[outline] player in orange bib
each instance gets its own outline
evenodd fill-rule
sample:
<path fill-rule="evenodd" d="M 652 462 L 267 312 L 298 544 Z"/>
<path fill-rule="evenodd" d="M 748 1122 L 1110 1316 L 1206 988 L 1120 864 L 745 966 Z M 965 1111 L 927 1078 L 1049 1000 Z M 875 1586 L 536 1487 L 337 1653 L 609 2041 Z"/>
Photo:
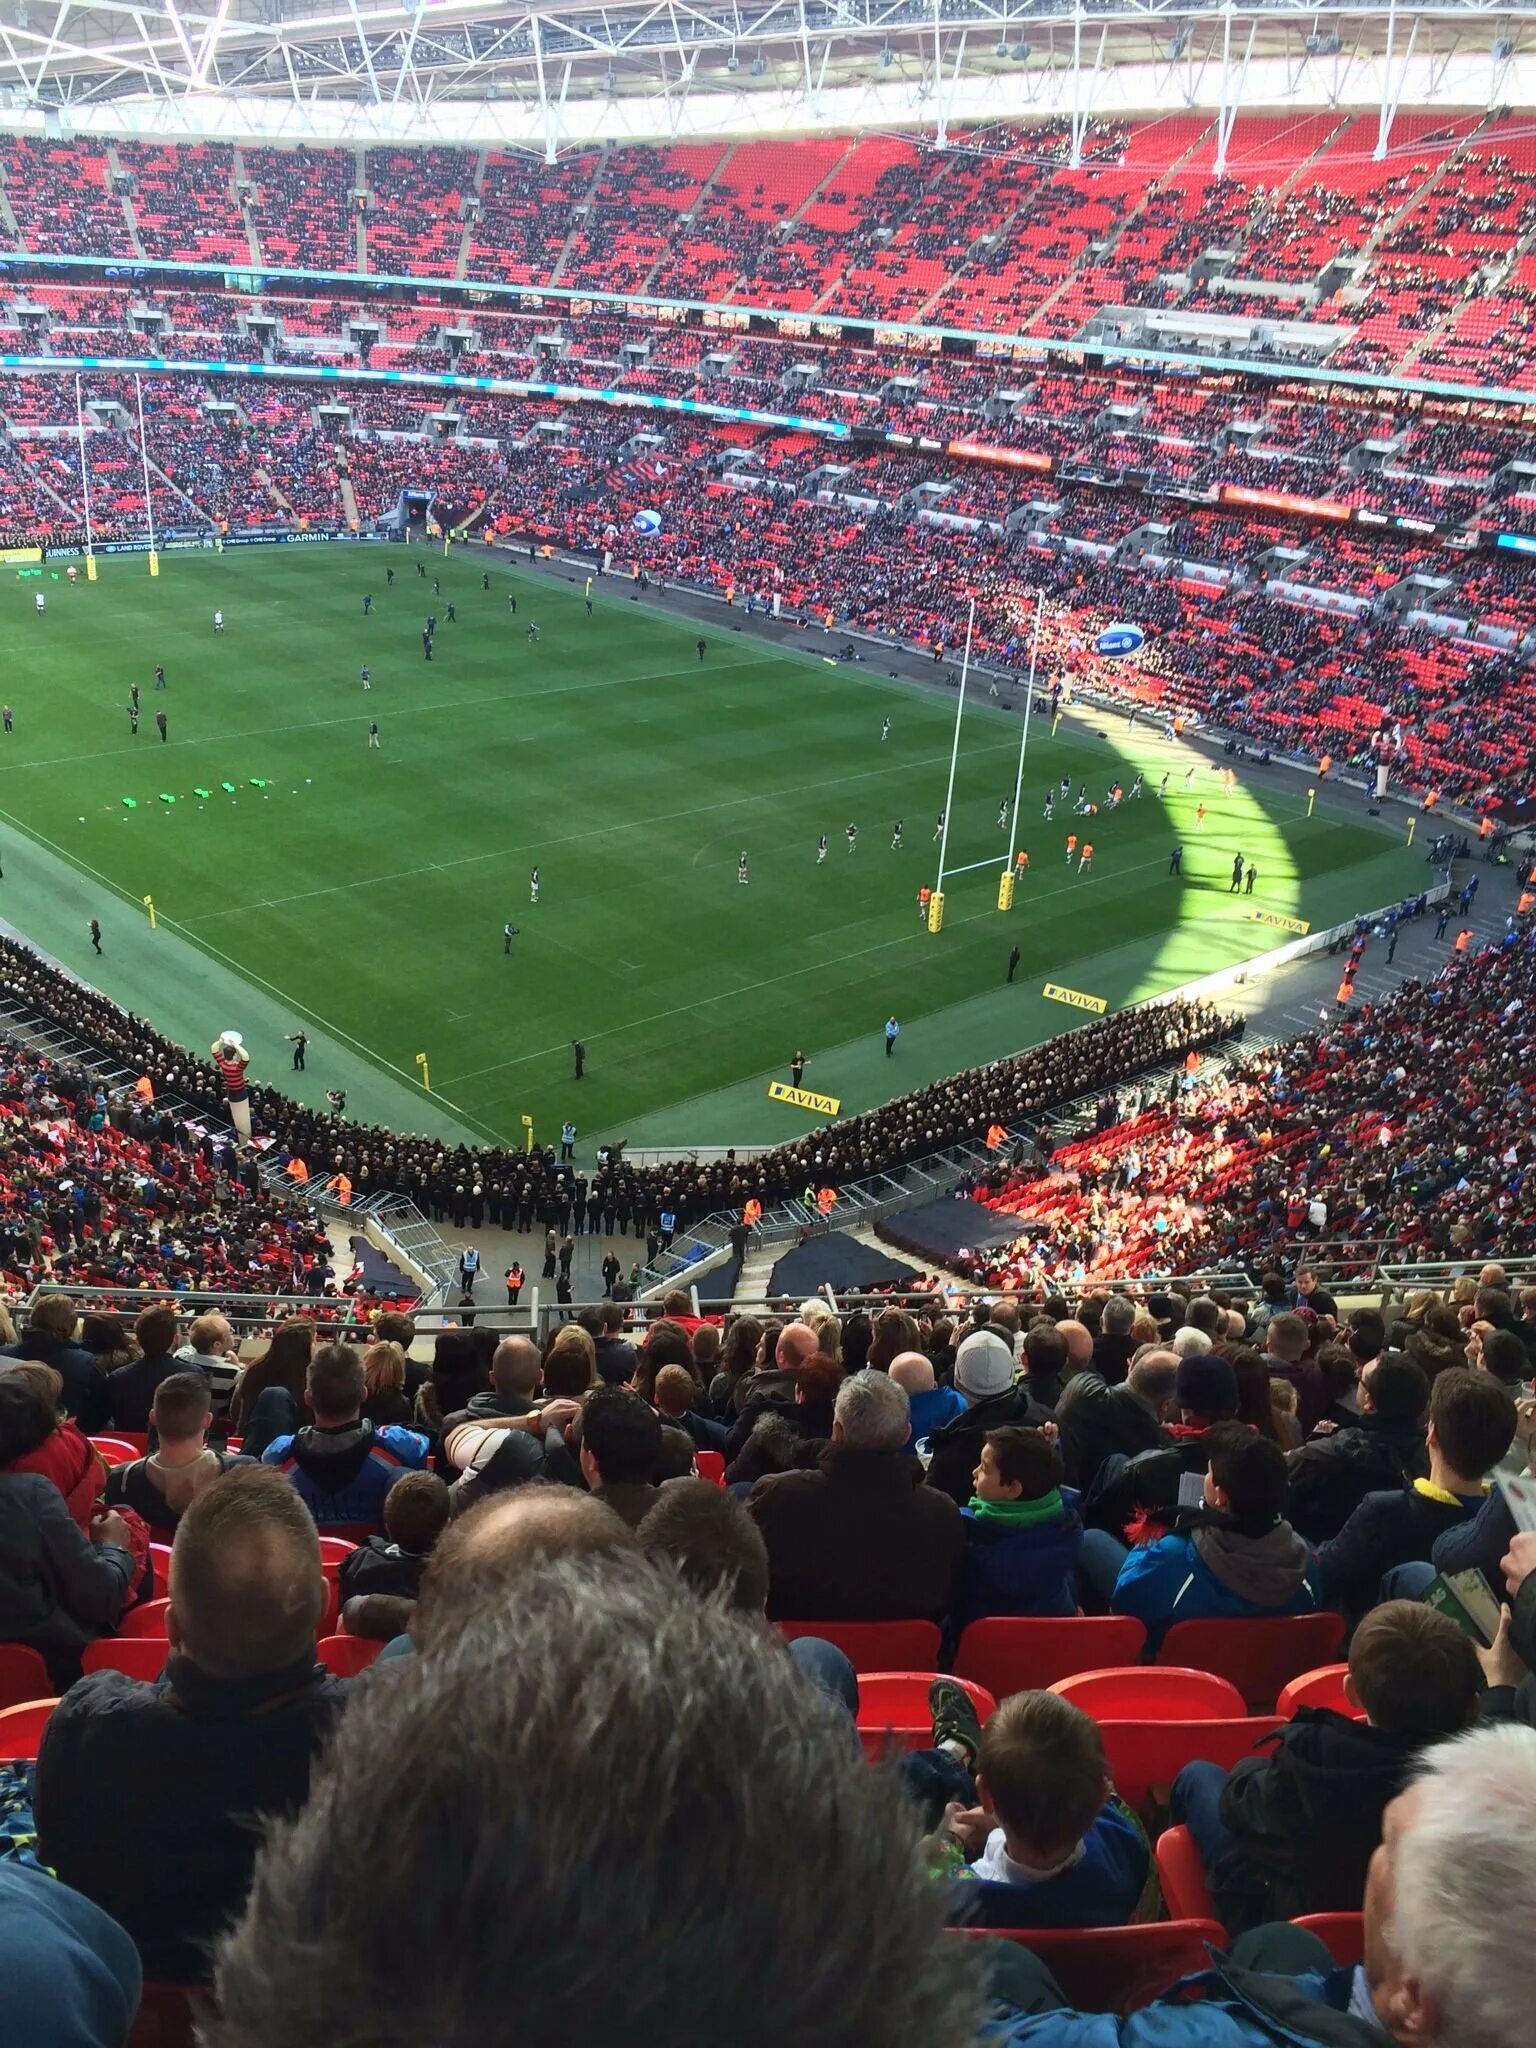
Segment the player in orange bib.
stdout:
<path fill-rule="evenodd" d="M 1078 844 L 1077 835 L 1071 833 L 1066 840 L 1066 864 L 1071 866 Z"/>
<path fill-rule="evenodd" d="M 1084 842 L 1079 863 L 1079 873 L 1086 872 L 1091 866 L 1094 848 L 1091 842 Z"/>

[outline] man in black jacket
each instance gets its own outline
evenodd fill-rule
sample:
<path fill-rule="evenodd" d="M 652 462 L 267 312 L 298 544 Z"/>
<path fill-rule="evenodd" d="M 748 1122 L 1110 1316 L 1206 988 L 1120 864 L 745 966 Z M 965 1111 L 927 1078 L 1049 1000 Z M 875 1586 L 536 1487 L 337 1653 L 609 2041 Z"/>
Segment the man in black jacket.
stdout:
<path fill-rule="evenodd" d="M 1360 1382 L 1358 1423 L 1315 1436 L 1289 1455 L 1289 1518 L 1304 1537 L 1316 1545 L 1336 1536 L 1367 1493 L 1406 1486 L 1429 1471 L 1424 1419 L 1430 1388 L 1421 1367 L 1401 1353 L 1388 1353 L 1367 1368 Z"/>
<path fill-rule="evenodd" d="M 1428 1437 L 1429 1475 L 1399 1489 L 1367 1494 L 1336 1537 L 1321 1546 L 1318 1559 L 1326 1603 L 1357 1619 L 1381 1598 L 1382 1576 L 1400 1565 L 1429 1559 L 1435 1540 L 1450 1528 L 1477 1515 L 1487 1493 L 1486 1476 L 1510 1448 L 1517 1420 L 1514 1401 L 1491 1375 L 1458 1368 L 1439 1373 L 1430 1392 Z"/>
<path fill-rule="evenodd" d="M 1065 1476 L 1069 1484 L 1081 1488 L 1090 1485 L 1108 1457 L 1117 1454 L 1126 1458 L 1167 1446 L 1171 1441 L 1164 1424 L 1173 1410 L 1179 1359 L 1171 1349 L 1145 1344 L 1133 1360 L 1123 1385 L 1110 1385 L 1096 1372 L 1079 1373 L 1068 1383 L 1057 1409 Z"/>
<path fill-rule="evenodd" d="M 988 1328 L 973 1331 L 957 1348 L 953 1384 L 966 1400 L 968 1411 L 932 1434 L 927 1484 L 948 1495 L 960 1507 L 968 1503 L 973 1493 L 972 1479 L 987 1432 L 1006 1425 L 1037 1428 L 1053 1418 L 1017 1383 L 1012 1348 L 1001 1331 Z"/>
<path fill-rule="evenodd" d="M 1124 1381 L 1139 1343 L 1131 1334 L 1136 1314 L 1135 1306 L 1126 1295 L 1112 1294 L 1104 1304 L 1098 1335 L 1094 1338 L 1092 1359 L 1093 1367 L 1109 1385 L 1114 1386 Z"/>
<path fill-rule="evenodd" d="M 1321 1708 L 1304 1708 L 1255 1754 L 1227 1773 L 1209 1762 L 1185 1766 L 1173 1788 L 1173 1819 L 1194 1834 L 1222 1923 L 1234 1934 L 1265 1923 L 1324 1912 L 1357 1910 L 1371 1857 L 1381 1840 L 1382 1815 L 1410 1777 L 1424 1746 L 1464 1731 L 1477 1717 L 1480 1675 L 1474 1644 L 1449 1618 L 1415 1601 L 1393 1601 L 1374 1609 L 1355 1633 L 1345 1689 L 1365 1720 Z"/>
<path fill-rule="evenodd" d="M 599 1309 L 584 1312 L 580 1320 L 594 1338 L 598 1376 L 605 1384 L 626 1385 L 633 1380 L 639 1361 L 638 1352 L 624 1339 L 625 1309 L 623 1304 L 615 1300 L 604 1303 Z"/>
<path fill-rule="evenodd" d="M 174 1309 L 161 1305 L 144 1310 L 135 1320 L 134 1334 L 141 1356 L 106 1375 L 107 1420 L 118 1428 L 141 1434 L 149 1429 L 154 1395 L 161 1381 L 179 1370 L 175 1355 L 180 1327 Z"/>
<path fill-rule="evenodd" d="M 170 1573 L 169 1658 L 162 1678 L 147 1684 L 110 1670 L 89 1674 L 60 1702 L 44 1733 L 36 1771 L 35 1809 L 40 1859 L 111 1914 L 136 1941 L 147 1978 L 206 1982 L 209 1944 L 243 1907 L 265 1815 L 297 1811 L 307 1797 L 312 1759 L 344 1702 L 343 1686 L 315 1663 L 314 1638 L 327 1599 L 315 1527 L 298 1495 L 279 1473 L 254 1466 L 223 1475 L 198 1495 L 179 1525 Z"/>

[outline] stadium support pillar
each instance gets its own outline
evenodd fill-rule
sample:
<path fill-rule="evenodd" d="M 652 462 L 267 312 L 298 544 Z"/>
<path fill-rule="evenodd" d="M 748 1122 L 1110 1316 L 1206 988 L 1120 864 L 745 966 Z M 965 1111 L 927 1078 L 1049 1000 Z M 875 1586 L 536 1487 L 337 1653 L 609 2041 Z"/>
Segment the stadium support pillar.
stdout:
<path fill-rule="evenodd" d="M 1397 20 L 1396 0 L 1390 0 L 1388 12 L 1386 38 L 1381 71 L 1382 94 L 1378 119 L 1378 135 L 1372 158 L 1383 161 L 1388 154 L 1391 133 L 1400 103 L 1409 65 L 1413 59 L 1419 23 L 1417 12 L 1412 18 L 1407 45 L 1394 73 L 1395 40 Z"/>
<path fill-rule="evenodd" d="M 529 13 L 528 20 L 531 28 L 539 103 L 545 134 L 544 161 L 549 165 L 554 165 L 557 159 L 557 139 L 559 111 L 549 94 L 544 62 L 540 18 L 536 13 Z M 562 107 L 570 76 L 570 65 L 566 64 L 561 95 Z"/>
<path fill-rule="evenodd" d="M 1232 81 L 1231 44 L 1232 13 L 1229 6 L 1223 13 L 1223 35 L 1216 150 L 1213 169 L 1218 180 L 1226 175 L 1228 147 L 1237 116 L 1240 111 L 1256 34 L 1257 22 L 1251 23 L 1247 43 L 1234 86 Z"/>
<path fill-rule="evenodd" d="M 1069 164 L 1074 169 L 1081 167 L 1086 133 L 1090 120 L 1106 47 L 1107 24 L 1101 31 L 1091 71 L 1085 81 L 1082 66 L 1082 32 L 1085 20 L 1084 8 L 1079 4 L 1073 19 L 1072 98 L 1070 113 L 1071 146 Z"/>

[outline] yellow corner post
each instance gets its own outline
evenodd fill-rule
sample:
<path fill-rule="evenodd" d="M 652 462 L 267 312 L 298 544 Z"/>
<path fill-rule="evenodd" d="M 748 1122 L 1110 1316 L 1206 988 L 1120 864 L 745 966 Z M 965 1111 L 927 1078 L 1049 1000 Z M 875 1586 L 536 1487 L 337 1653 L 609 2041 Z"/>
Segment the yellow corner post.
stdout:
<path fill-rule="evenodd" d="M 430 1092 L 430 1078 L 428 1056 L 425 1052 L 418 1052 L 415 1059 L 421 1073 L 421 1083 L 424 1089 Z"/>
<path fill-rule="evenodd" d="M 142 900 L 147 912 L 151 929 L 157 929 L 157 917 L 154 903 L 151 895 L 146 894 Z"/>

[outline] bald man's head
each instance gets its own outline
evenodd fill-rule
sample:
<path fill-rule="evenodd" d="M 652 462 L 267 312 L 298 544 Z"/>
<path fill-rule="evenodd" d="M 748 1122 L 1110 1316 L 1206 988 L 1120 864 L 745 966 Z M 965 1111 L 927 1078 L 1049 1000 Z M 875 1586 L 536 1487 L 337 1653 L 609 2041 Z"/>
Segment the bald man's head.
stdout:
<path fill-rule="evenodd" d="M 1171 1407 L 1175 1396 L 1179 1354 L 1170 1347 L 1147 1345 L 1136 1353 L 1128 1373 L 1128 1384 L 1132 1391 L 1155 1408 L 1160 1415 Z"/>
<path fill-rule="evenodd" d="M 1064 1320 L 1056 1325 L 1057 1332 L 1067 1342 L 1070 1364 L 1074 1370 L 1089 1364 L 1093 1356 L 1093 1336 L 1085 1324 L 1075 1320 Z"/>
<path fill-rule="evenodd" d="M 780 1370 L 792 1371 L 818 1353 L 820 1341 L 817 1331 L 803 1320 L 787 1324 L 779 1334 L 775 1349 L 775 1362 Z"/>
<path fill-rule="evenodd" d="M 456 1520 L 437 1545 L 424 1575 L 411 1630 L 418 1650 L 424 1653 L 458 1635 L 487 1606 L 505 1598 L 534 1565 L 553 1558 L 632 1552 L 637 1547 L 633 1533 L 599 1498 L 565 1486 L 536 1482 L 493 1496 Z"/>
<path fill-rule="evenodd" d="M 542 1360 L 537 1346 L 527 1337 L 512 1336 L 502 1340 L 494 1354 L 491 1373 L 492 1385 L 497 1393 L 510 1397 L 531 1398 L 538 1388 L 542 1372 Z"/>
<path fill-rule="evenodd" d="M 913 1351 L 899 1354 L 889 1365 L 889 1377 L 911 1397 L 934 1390 L 935 1376 L 931 1361 L 921 1353 Z"/>

